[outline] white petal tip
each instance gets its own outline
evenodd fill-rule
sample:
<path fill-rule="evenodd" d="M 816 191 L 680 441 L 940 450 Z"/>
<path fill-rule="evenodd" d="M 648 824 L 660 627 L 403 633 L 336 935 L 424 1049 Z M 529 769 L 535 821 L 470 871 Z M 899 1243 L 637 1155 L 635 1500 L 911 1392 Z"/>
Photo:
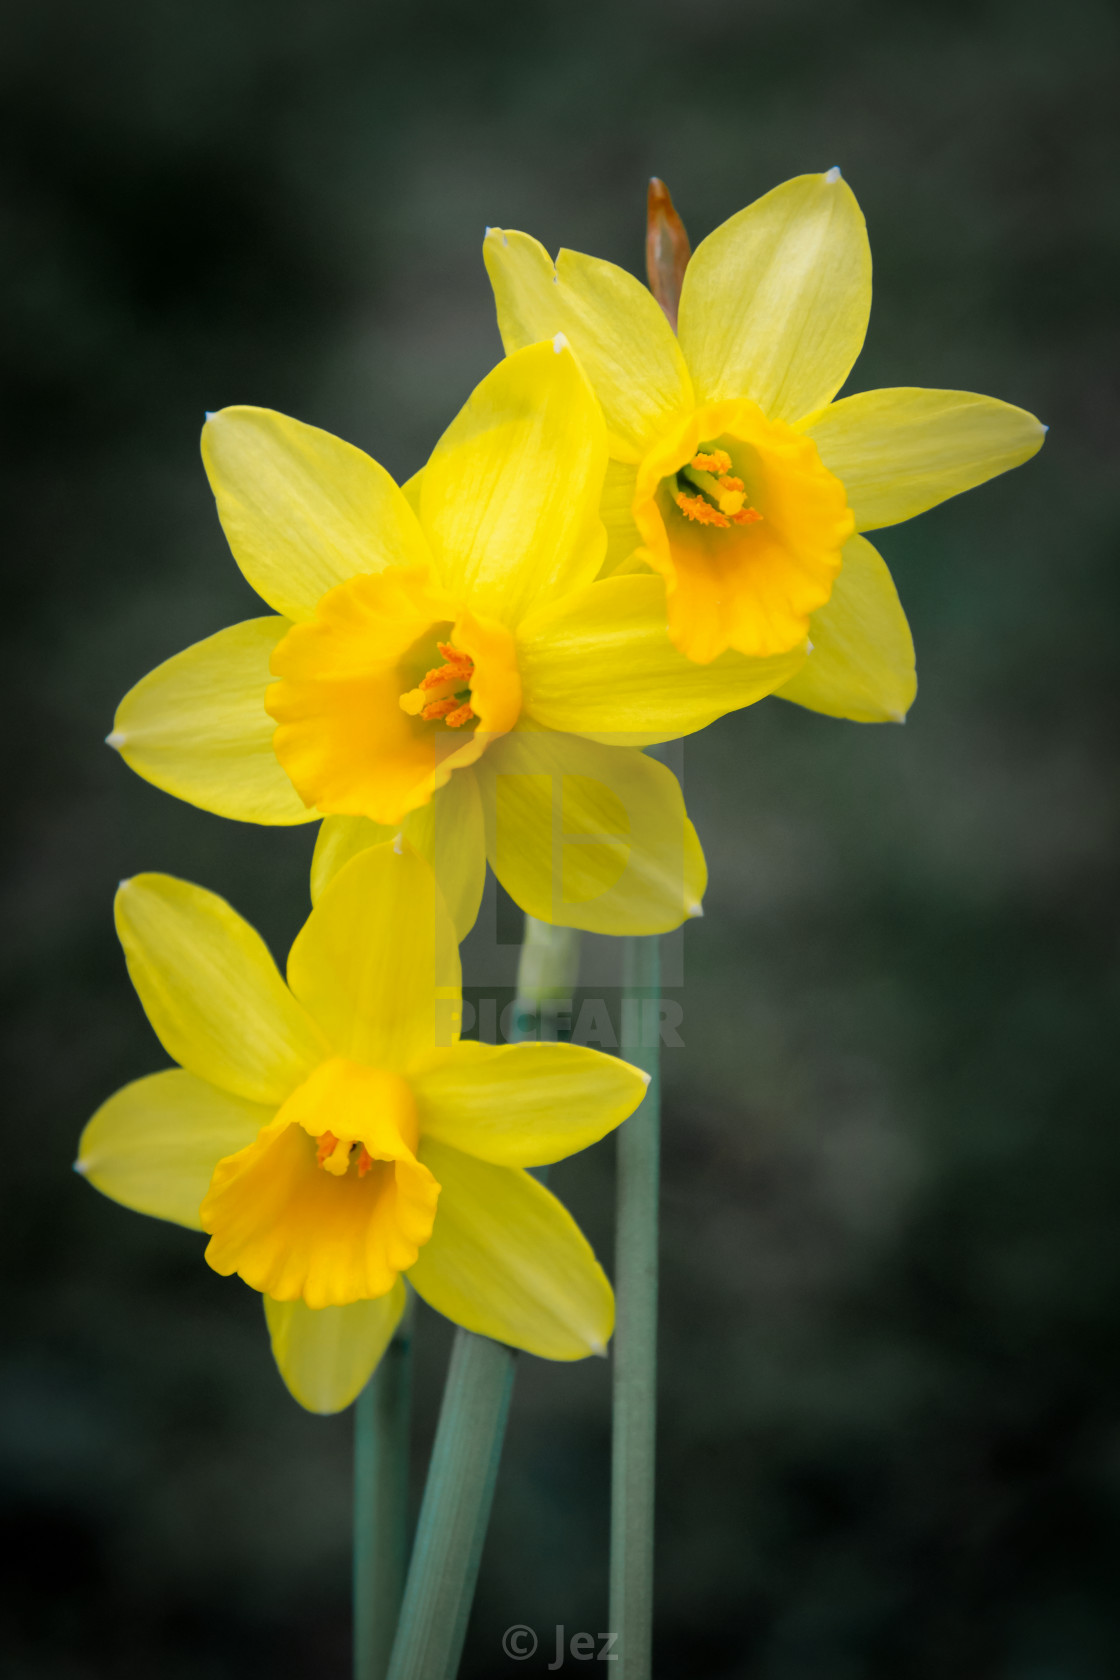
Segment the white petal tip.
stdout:
<path fill-rule="evenodd" d="M 125 732 L 114 730 L 105 737 L 105 744 L 117 751 L 120 751 L 126 740 Z"/>
<path fill-rule="evenodd" d="M 644 1070 L 640 1069 L 637 1069 L 646 1087 L 650 1085 L 652 1079 L 652 1075 Z"/>
<path fill-rule="evenodd" d="M 399 831 L 395 837 L 393 843 L 393 848 L 395 855 L 399 856 L 403 855 L 403 831 Z"/>
<path fill-rule="evenodd" d="M 118 883 L 118 892 L 122 892 L 131 887 L 131 878 L 122 878 Z"/>
<path fill-rule="evenodd" d="M 204 416 L 205 422 L 208 423 L 217 418 L 218 411 L 205 411 Z"/>
<path fill-rule="evenodd" d="M 484 238 L 488 238 L 493 230 L 488 224 L 484 230 Z"/>
<path fill-rule="evenodd" d="M 1050 427 L 1048 424 L 1040 422 L 1042 432 L 1045 434 L 1049 433 Z"/>
<path fill-rule="evenodd" d="M 907 716 L 905 712 L 891 712 L 889 720 L 897 724 L 905 724 L 907 720 Z"/>
<path fill-rule="evenodd" d="M 590 1354 L 595 1357 L 606 1359 L 608 1350 L 606 1344 L 601 1344 L 591 1343 L 589 1347 Z"/>
<path fill-rule="evenodd" d="M 841 171 L 838 166 L 834 166 L 824 173 L 824 181 L 830 184 L 834 184 L 841 179 Z"/>
<path fill-rule="evenodd" d="M 810 640 L 806 640 L 806 656 L 810 655 L 814 650 L 814 645 Z"/>
<path fill-rule="evenodd" d="M 72 1170 L 83 1177 L 87 1175 L 88 1171 L 88 1164 L 79 1159 L 72 1162 Z"/>
<path fill-rule="evenodd" d="M 563 332 L 558 332 L 553 339 L 553 352 L 558 354 L 569 346 L 568 340 Z"/>
<path fill-rule="evenodd" d="M 704 912 L 702 904 L 698 902 L 688 908 L 688 917 L 694 919 L 703 918 Z"/>

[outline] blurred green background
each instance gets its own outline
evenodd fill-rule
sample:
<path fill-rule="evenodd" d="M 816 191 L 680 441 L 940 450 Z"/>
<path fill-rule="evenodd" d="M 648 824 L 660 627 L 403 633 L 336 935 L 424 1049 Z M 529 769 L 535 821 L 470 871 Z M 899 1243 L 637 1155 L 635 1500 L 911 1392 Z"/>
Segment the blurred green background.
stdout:
<path fill-rule="evenodd" d="M 6 0 L 0 19 L 7 574 L 3 615 L 8 868 L 4 1200 L 2 1669 L 11 1679 L 341 1677 L 348 1671 L 349 1420 L 300 1413 L 272 1369 L 257 1298 L 203 1265 L 200 1238 L 117 1209 L 68 1172 L 81 1124 L 118 1084 L 166 1063 L 127 984 L 109 913 L 116 879 L 146 867 L 183 873 L 227 894 L 283 952 L 304 915 L 311 832 L 251 830 L 184 808 L 139 781 L 100 743 L 122 691 L 163 657 L 255 608 L 222 539 L 196 449 L 203 411 L 239 401 L 276 407 L 343 434 L 407 477 L 500 350 L 478 247 L 489 222 L 641 268 L 645 177 L 665 176 L 694 240 L 783 177 L 840 163 L 866 210 L 877 268 L 871 334 L 851 388 L 913 383 L 985 390 L 1037 411 L 1053 431 L 1035 463 L 881 539 L 916 632 L 922 693 L 905 729 L 837 724 L 770 700 L 687 744 L 686 789 L 713 868 L 706 920 L 688 928 L 684 1049 L 667 1054 L 658 1674 L 809 1680 L 1106 1680 L 1120 1673 L 1120 1260 L 1115 995 L 1117 493 L 1118 11 L 1098 0 L 704 4 L 586 0 L 380 5 L 360 0 Z M 543 1673 L 554 1635 L 604 1628 L 609 1369 L 524 1361 L 464 1674 Z M 609 1259 L 611 1151 L 605 1145 L 556 1173 L 557 1184 Z M 447 1352 L 446 1328 L 428 1313 L 420 1321 L 418 1484 Z M 499 1637 L 515 1621 L 541 1632 L 538 1658 L 507 1663 Z"/>

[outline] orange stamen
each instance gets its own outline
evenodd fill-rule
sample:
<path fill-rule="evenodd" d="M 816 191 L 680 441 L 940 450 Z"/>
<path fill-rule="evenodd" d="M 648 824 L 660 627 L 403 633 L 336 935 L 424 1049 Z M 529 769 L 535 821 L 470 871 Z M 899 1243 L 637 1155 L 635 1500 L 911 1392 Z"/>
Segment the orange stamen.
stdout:
<path fill-rule="evenodd" d="M 725 451 L 718 448 L 710 452 L 699 452 L 692 458 L 690 465 L 694 470 L 709 472 L 717 476 L 729 472 L 732 464 L 730 455 Z"/>
<path fill-rule="evenodd" d="M 328 1166 L 340 1145 L 340 1141 L 329 1129 L 317 1138 L 317 1147 L 316 1162 L 321 1167 Z M 357 1163 L 358 1178 L 362 1178 L 373 1168 L 374 1160 L 365 1146 L 361 1145 Z M 331 1169 L 342 1176 L 348 1168 L 353 1155 L 355 1144 L 346 1144 L 346 1168 L 338 1166 Z"/>
<path fill-rule="evenodd" d="M 437 643 L 437 649 L 447 663 L 433 668 L 426 673 L 417 687 L 400 696 L 400 707 L 409 714 L 430 722 L 446 717 L 450 726 L 457 728 L 475 715 L 462 696 L 462 689 L 469 688 L 475 669 L 473 658 L 450 643 Z"/>
<path fill-rule="evenodd" d="M 461 686 L 469 682 L 474 670 L 474 664 L 471 657 L 456 648 L 450 643 L 437 643 L 437 650 L 446 661 L 445 665 L 429 670 L 419 684 L 420 689 L 425 691 L 451 681 Z"/>
<path fill-rule="evenodd" d="M 743 479 L 732 475 L 724 474 L 718 477 L 718 483 L 721 489 L 731 492 L 743 492 L 745 488 Z"/>
<path fill-rule="evenodd" d="M 461 703 L 456 696 L 452 695 L 441 699 L 431 701 L 424 705 L 420 713 L 421 719 L 430 721 L 445 717 L 460 707 Z"/>
<path fill-rule="evenodd" d="M 428 690 L 452 680 L 460 685 L 466 683 L 473 674 L 473 662 L 468 661 L 464 664 L 448 664 L 428 671 L 418 686 L 423 690 Z"/>
<path fill-rule="evenodd" d="M 678 490 L 673 498 L 685 517 L 697 523 L 726 528 L 729 523 L 729 519 L 699 494 L 690 495 Z"/>
<path fill-rule="evenodd" d="M 733 515 L 732 519 L 735 524 L 751 524 L 762 521 L 763 517 L 752 505 L 742 509 Z"/>

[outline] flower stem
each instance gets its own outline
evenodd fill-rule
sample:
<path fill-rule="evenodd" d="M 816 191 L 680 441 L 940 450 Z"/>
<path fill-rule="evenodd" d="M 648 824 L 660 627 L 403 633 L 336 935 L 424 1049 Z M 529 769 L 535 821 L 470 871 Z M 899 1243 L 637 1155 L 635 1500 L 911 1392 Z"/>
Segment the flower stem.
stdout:
<path fill-rule="evenodd" d="M 513 1384 L 515 1354 L 510 1348 L 461 1329 L 456 1333 L 389 1673 L 390 1680 L 452 1680 L 458 1668 L 494 1492 Z"/>
<path fill-rule="evenodd" d="M 408 1558 L 408 1484 L 412 1351 L 412 1298 L 374 1374 L 356 1402 L 354 1452 L 353 1616 L 354 1680 L 385 1680 L 403 1590 Z"/>
<path fill-rule="evenodd" d="M 628 938 L 624 952 L 624 1018 L 629 1024 L 621 1053 L 651 1076 L 643 1103 L 618 1131 L 615 1284 L 617 1316 L 613 1347 L 614 1369 L 610 1598 L 609 1627 L 616 1633 L 619 1665 L 613 1680 L 648 1680 L 651 1665 L 653 1592 L 660 1097 L 658 1031 L 643 1030 L 650 1012 L 642 1000 L 660 996 L 660 955 L 657 937 Z"/>
<path fill-rule="evenodd" d="M 515 1352 L 503 1345 L 459 1328 L 456 1334 L 387 1680 L 453 1680 L 459 1665 L 495 1488 L 515 1372 Z M 578 934 L 528 918 L 519 963 L 513 1038 L 532 1035 L 531 1020 L 545 998 L 570 993 L 578 960 Z"/>

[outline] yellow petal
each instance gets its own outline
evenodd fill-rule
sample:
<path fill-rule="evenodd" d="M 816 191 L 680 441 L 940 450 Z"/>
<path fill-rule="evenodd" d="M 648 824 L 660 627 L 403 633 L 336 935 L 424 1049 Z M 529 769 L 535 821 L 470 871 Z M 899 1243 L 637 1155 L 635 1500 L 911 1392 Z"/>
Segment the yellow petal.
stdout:
<path fill-rule="evenodd" d="M 248 1102 L 177 1068 L 142 1078 L 122 1088 L 101 1106 L 83 1130 L 76 1168 L 99 1191 L 133 1210 L 201 1231 L 198 1211 L 218 1160 L 247 1146 L 273 1118 L 275 1108 Z"/>
<path fill-rule="evenodd" d="M 435 1140 L 421 1143 L 421 1157 L 441 1183 L 442 1191 L 433 1233 L 408 1275 L 410 1283 L 433 1308 L 465 1328 L 546 1358 L 572 1360 L 603 1352 L 613 1328 L 613 1298 L 610 1286 L 586 1239 L 561 1203 L 525 1171 L 481 1161 Z"/>
<path fill-rule="evenodd" d="M 668 931 L 699 912 L 706 881 L 706 866 L 676 779 L 667 768 L 632 747 L 611 746 L 547 731 L 518 730 L 503 738 L 482 760 L 478 771 L 486 818 L 488 858 L 500 881 L 519 906 L 542 921 L 608 934 L 647 934 Z"/>
<path fill-rule="evenodd" d="M 433 1048 L 455 1037 L 461 975 L 455 932 L 429 864 L 411 848 L 395 842 L 361 852 L 328 883 L 292 947 L 287 967 L 291 991 L 317 1020 L 335 1052 L 374 1067 L 403 1071 Z"/>
<path fill-rule="evenodd" d="M 152 1026 L 167 1052 L 191 1073 L 249 1101 L 277 1106 L 323 1057 L 327 1049 L 312 1020 L 288 991 L 262 939 L 221 897 L 187 882 L 163 874 L 143 874 L 121 883 L 115 902 L 116 925 L 133 983 Z"/>
<path fill-rule="evenodd" d="M 277 825 L 314 821 L 317 812 L 307 809 L 273 751 L 274 722 L 263 706 L 270 679 L 269 662 L 274 648 L 291 627 L 289 619 L 271 616 L 237 624 L 193 645 L 154 669 L 129 691 L 120 704 L 109 740 L 133 770 L 166 792 L 216 814 L 238 820 Z"/>
<path fill-rule="evenodd" d="M 494 1046 L 464 1040 L 413 1075 L 412 1084 L 417 1103 L 421 1136 L 451 1145 L 480 1159 L 507 1166 L 530 1167 L 558 1161 L 598 1141 L 634 1112 L 645 1093 L 649 1077 L 630 1064 L 587 1047 L 542 1043 Z"/>
<path fill-rule="evenodd" d="M 843 482 L 860 531 L 901 522 L 1026 461 L 1040 449 L 1046 429 L 1032 414 L 996 399 L 965 392 L 913 388 L 867 391 L 834 403 L 803 426 L 816 443 L 824 465 Z"/>
<path fill-rule="evenodd" d="M 821 175 L 804 175 L 784 183 L 718 227 L 694 252 L 685 273 L 679 313 L 679 337 L 700 403 L 746 397 L 759 404 L 770 418 L 795 421 L 825 405 L 844 382 L 862 347 L 870 309 L 871 261 L 864 219 L 855 198 L 835 169 Z"/>
<path fill-rule="evenodd" d="M 389 1293 L 377 1299 L 358 1301 L 345 1306 L 312 1310 L 303 1301 L 283 1302 L 264 1296 L 265 1315 L 275 1362 L 290 1393 L 306 1410 L 323 1415 L 339 1412 L 355 1400 L 372 1375 L 389 1344 L 404 1311 L 408 1293 L 399 1279 Z"/>
<path fill-rule="evenodd" d="M 460 941 L 467 936 L 476 921 L 485 880 L 486 861 L 485 836 L 480 792 L 473 770 L 469 767 L 456 773 L 429 803 L 406 816 L 400 830 L 406 842 L 431 864 Z M 312 862 L 311 893 L 313 904 L 336 873 L 358 853 L 393 839 L 397 831 L 356 817 L 329 817 L 323 821 Z"/>
<path fill-rule="evenodd" d="M 529 616 L 518 629 L 519 655 L 526 715 L 549 728 L 598 738 L 627 737 L 630 745 L 671 740 L 702 728 L 724 713 L 753 704 L 787 681 L 805 661 L 804 644 L 789 653 L 759 660 L 728 650 L 709 664 L 695 664 L 669 640 L 664 582 L 658 576 L 637 574 L 606 578 Z"/>
<path fill-rule="evenodd" d="M 518 352 L 503 362 L 480 384 L 438 444 L 420 477 L 421 522 L 437 556 L 438 570 L 445 587 L 473 610 L 512 627 L 535 600 L 592 581 L 601 563 L 606 543 L 598 508 L 607 457 L 602 413 L 571 351 L 546 342 Z"/>
<path fill-rule="evenodd" d="M 402 494 L 415 514 L 419 517 L 419 504 L 422 469 L 420 469 L 400 486 Z"/>
<path fill-rule="evenodd" d="M 311 903 L 316 904 L 328 883 L 352 858 L 373 846 L 391 842 L 399 830 L 390 826 L 376 824 L 363 817 L 331 816 L 322 822 L 313 855 L 310 878 Z"/>
<path fill-rule="evenodd" d="M 404 839 L 432 865 L 439 891 L 454 922 L 457 940 L 464 940 L 477 919 L 486 874 L 486 846 L 481 794 L 473 766 L 455 772 L 448 783 L 423 807 L 410 813 L 403 825 Z"/>
<path fill-rule="evenodd" d="M 600 575 L 612 575 L 627 564 L 643 540 L 633 517 L 633 507 L 636 485 L 636 468 L 629 463 L 622 463 L 612 459 L 608 464 L 599 511 L 607 533 L 607 548 Z"/>
<path fill-rule="evenodd" d="M 237 405 L 210 416 L 202 434 L 202 453 L 221 521 L 235 559 L 250 584 L 277 611 L 297 620 L 308 617 L 324 592 L 356 574 L 378 571 L 389 565 L 424 565 L 429 558 L 414 513 L 386 470 L 360 450 L 326 432 L 270 410 Z"/>
<path fill-rule="evenodd" d="M 490 229 L 484 242 L 484 257 L 494 290 L 499 327 L 508 354 L 563 332 L 583 367 L 604 410 L 612 455 L 635 462 L 644 453 L 665 416 L 693 401 L 688 371 L 673 331 L 649 290 L 626 271 L 607 262 L 563 249 L 554 264 L 537 240 L 514 230 Z"/>
<path fill-rule="evenodd" d="M 909 627 L 887 566 L 870 542 L 856 535 L 844 547 L 842 569 L 827 605 L 811 616 L 810 626 L 811 654 L 794 679 L 776 691 L 778 697 L 828 715 L 859 721 L 903 721 L 916 693 L 914 650 Z"/>

